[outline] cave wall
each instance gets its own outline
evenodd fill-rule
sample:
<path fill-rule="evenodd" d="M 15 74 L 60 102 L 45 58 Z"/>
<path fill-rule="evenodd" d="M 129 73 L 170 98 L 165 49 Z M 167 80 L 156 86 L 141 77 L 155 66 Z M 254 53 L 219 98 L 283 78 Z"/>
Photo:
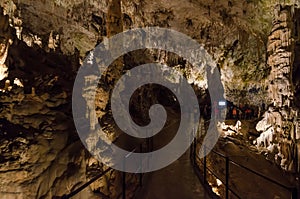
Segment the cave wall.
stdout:
<path fill-rule="evenodd" d="M 298 159 L 297 145 L 298 135 L 297 129 L 298 123 L 297 119 L 298 117 L 297 101 L 294 96 L 295 92 L 295 85 L 293 79 L 295 80 L 295 73 L 294 64 L 298 54 L 296 45 L 299 40 L 297 34 L 298 28 L 296 25 L 299 20 L 298 15 L 299 9 L 293 6 L 278 5 L 275 9 L 275 13 L 273 23 L 273 27 L 268 40 L 268 46 L 267 50 L 268 54 L 268 59 L 267 63 L 270 68 L 270 74 L 266 80 L 268 95 L 268 109 L 263 118 L 257 125 L 257 130 L 263 132 L 257 140 L 257 146 L 264 148 L 269 152 L 267 158 L 274 161 L 284 169 L 290 171 L 296 171 L 298 166 L 297 158 Z"/>
<path fill-rule="evenodd" d="M 1 59 L 9 70 L 8 76 L 1 83 L 0 106 L 0 116 L 1 120 L 0 131 L 1 154 L 0 159 L 0 197 L 9 199 L 16 198 L 28 199 L 35 198 L 51 198 L 69 193 L 96 175 L 97 175 L 107 168 L 97 161 L 85 150 L 78 137 L 73 122 L 71 107 L 71 95 L 75 74 L 74 68 L 79 68 L 79 54 L 69 55 L 64 55 L 60 52 L 48 51 L 37 46 L 30 46 L 17 38 L 13 31 L 7 29 L 9 17 L 0 15 L 0 36 L 2 40 L 3 49 L 7 49 L 7 53 L 1 54 Z M 121 194 L 119 173 L 111 171 L 73 198 L 96 198 L 109 196 L 115 198 Z M 15 83 L 15 78 L 19 79 L 19 84 Z"/>
<path fill-rule="evenodd" d="M 79 60 L 83 60 L 87 53 L 106 38 L 126 29 L 149 26 L 157 26 L 169 28 L 182 32 L 204 45 L 206 49 L 215 59 L 221 72 L 227 98 L 237 104 L 248 99 L 250 104 L 259 104 L 263 102 L 267 95 L 265 91 L 265 81 L 269 75 L 270 70 L 266 63 L 266 45 L 268 41 L 268 35 L 272 27 L 272 17 L 274 1 L 233 1 L 217 0 L 161 1 L 123 0 L 121 4 L 121 12 L 109 12 L 109 5 L 115 1 L 57 0 L 53 1 L 35 0 L 3 0 L 0 4 L 9 16 L 10 23 L 14 28 L 16 33 L 11 35 L 13 43 L 9 48 L 8 57 L 2 56 L 9 69 L 7 78 L 13 82 L 14 78 L 19 78 L 25 87 L 10 90 L 2 84 L 5 92 L 1 97 L 2 110 L 0 115 L 11 128 L 2 130 L 3 136 L 1 140 L 1 167 L 0 176 L 2 189 L 0 195 L 9 198 L 49 198 L 69 192 L 88 180 L 92 175 L 105 169 L 103 165 L 91 158 L 79 141 L 72 122 L 70 106 L 72 82 L 79 66 Z M 82 193 L 82 197 L 97 198 L 95 192 L 101 192 L 113 198 L 120 194 L 120 175 L 113 172 L 106 175 L 104 179 L 98 181 Z M 183 71 L 189 69 L 189 65 L 176 56 L 163 52 L 158 52 L 158 57 L 153 57 L 154 51 L 150 51 L 146 57 L 150 60 L 175 66 L 180 65 Z M 107 93 L 100 94 L 100 102 L 99 117 L 104 114 L 107 103 Z M 109 29 L 108 24 L 114 25 L 116 29 Z M 253 93 L 247 92 L 253 88 L 258 91 Z M 112 139 L 115 139 L 115 132 L 111 131 Z M 191 83 L 195 82 L 196 77 L 191 77 Z M 141 59 L 136 58 L 135 63 L 140 63 Z M 119 60 L 130 65 L 130 61 Z M 116 23 L 121 20 L 118 24 L 123 24 L 121 29 Z M 9 45 L 5 41 L 4 48 Z M 150 95 L 147 90 L 144 95 Z M 11 134 L 15 136 L 10 138 Z"/>

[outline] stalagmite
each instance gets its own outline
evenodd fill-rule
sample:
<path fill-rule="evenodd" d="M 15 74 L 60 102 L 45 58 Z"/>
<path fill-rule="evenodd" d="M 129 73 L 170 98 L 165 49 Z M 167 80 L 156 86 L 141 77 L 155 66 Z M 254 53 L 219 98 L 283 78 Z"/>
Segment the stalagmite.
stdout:
<path fill-rule="evenodd" d="M 295 41 L 293 37 L 294 25 L 295 25 L 293 17 L 294 13 L 292 6 L 277 6 L 275 10 L 274 28 L 269 38 L 269 46 L 271 46 L 269 53 L 268 63 L 271 68 L 271 73 L 268 78 L 269 88 L 269 98 L 271 102 L 268 112 L 265 113 L 262 121 L 257 124 L 257 130 L 262 132 L 261 136 L 257 139 L 257 146 L 261 147 L 262 146 L 268 149 L 272 149 L 274 147 L 267 147 L 271 144 L 278 146 L 279 152 L 275 157 L 279 157 L 282 159 L 280 164 L 283 169 L 295 169 L 295 166 L 291 166 L 292 162 L 291 161 L 296 158 L 294 153 L 287 149 L 295 147 L 295 138 L 287 143 L 287 138 L 293 138 L 294 131 L 294 122 L 290 122 L 287 120 L 291 117 L 294 121 L 295 115 L 294 107 L 290 107 L 290 101 L 293 100 L 292 76 L 293 68 L 295 45 Z M 263 129 L 260 127 L 263 120 L 264 126 L 272 126 L 267 129 Z M 274 35 L 280 34 L 280 38 L 278 38 L 274 41 L 271 40 L 277 37 Z M 275 27 L 279 22 L 280 26 L 280 29 L 276 28 Z"/>

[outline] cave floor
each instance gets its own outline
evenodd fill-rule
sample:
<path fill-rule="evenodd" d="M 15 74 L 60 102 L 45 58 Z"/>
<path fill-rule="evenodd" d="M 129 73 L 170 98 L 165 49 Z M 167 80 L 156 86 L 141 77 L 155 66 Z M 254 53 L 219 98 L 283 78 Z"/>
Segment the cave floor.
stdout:
<path fill-rule="evenodd" d="M 138 199 L 164 199 L 168 198 L 177 199 L 210 199 L 209 195 L 205 190 L 193 169 L 189 156 L 187 151 L 182 157 L 167 167 L 158 171 L 154 172 L 149 175 L 147 180 L 143 186 L 141 190 L 135 198 Z"/>
<path fill-rule="evenodd" d="M 194 171 L 189 155 L 189 149 L 177 160 L 170 165 L 160 170 L 150 173 L 147 177 L 141 189 L 136 196 L 135 199 L 164 199 L 168 198 L 177 199 L 209 199 L 211 198 L 208 194 Z M 164 130 L 160 137 L 156 139 L 154 137 L 154 145 L 158 146 L 162 146 L 164 141 L 168 139 L 173 136 L 173 133 L 177 128 L 178 123 L 174 120 L 171 125 Z"/>

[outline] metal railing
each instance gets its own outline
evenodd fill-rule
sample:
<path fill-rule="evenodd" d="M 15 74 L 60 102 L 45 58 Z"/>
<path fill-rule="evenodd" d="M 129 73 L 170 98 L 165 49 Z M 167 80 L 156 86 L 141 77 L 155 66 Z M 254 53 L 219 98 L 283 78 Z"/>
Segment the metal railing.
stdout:
<path fill-rule="evenodd" d="M 195 168 L 199 170 L 200 169 L 197 163 L 198 162 L 202 163 L 203 167 L 203 176 L 199 176 L 197 177 L 201 178 L 204 184 L 208 184 L 207 177 L 207 173 L 210 172 L 213 176 L 221 181 L 225 186 L 225 198 L 228 199 L 229 197 L 229 193 L 231 193 L 236 197 L 240 199 L 241 199 L 241 196 L 233 190 L 230 186 L 230 164 L 234 165 L 250 173 L 255 176 L 257 176 L 263 179 L 272 184 L 280 187 L 286 190 L 290 193 L 290 198 L 293 199 L 298 199 L 298 191 L 296 186 L 292 187 L 287 186 L 271 178 L 260 173 L 249 168 L 248 167 L 236 162 L 233 160 L 228 156 L 214 150 L 211 150 L 211 153 L 218 155 L 220 157 L 225 160 L 225 179 L 224 181 L 224 176 L 221 176 L 217 174 L 211 169 L 207 166 L 207 156 L 205 156 L 201 159 L 198 155 L 197 150 L 197 138 L 195 138 L 193 143 L 191 147 L 191 154 L 192 162 Z M 203 148 L 206 149 L 205 145 Z M 206 155 L 205 150 L 204 152 Z"/>
<path fill-rule="evenodd" d="M 61 199 L 67 199 L 71 198 L 76 195 L 82 191 L 94 182 L 102 177 L 107 173 L 113 169 L 109 168 L 105 170 L 105 171 L 98 175 L 94 177 L 89 181 L 86 183 L 82 185 L 78 188 L 70 193 L 62 196 Z"/>
<path fill-rule="evenodd" d="M 85 189 L 90 185 L 96 181 L 104 176 L 109 172 L 115 170 L 111 168 L 109 168 L 104 171 L 101 174 L 97 175 L 70 193 L 62 196 L 56 197 L 58 196 L 54 196 L 53 199 L 69 199 L 78 194 Z M 141 143 L 125 156 L 123 163 L 125 168 L 126 159 L 130 157 L 133 153 L 138 152 L 142 153 L 143 151 L 143 144 L 146 144 L 146 150 L 148 151 L 153 150 L 153 142 L 152 138 L 151 138 Z M 126 199 L 126 191 L 127 187 L 126 180 L 128 173 L 124 172 L 122 172 L 122 191 L 121 195 L 122 199 Z M 143 178 L 144 174 L 141 172 L 136 171 L 138 172 L 134 173 L 131 173 L 131 175 L 134 174 L 138 174 L 139 176 L 139 181 L 138 186 L 141 187 L 142 187 L 143 182 Z M 141 161 L 141 168 L 142 170 L 142 165 L 143 163 Z"/>
<path fill-rule="evenodd" d="M 139 146 L 134 149 L 124 157 L 123 164 L 123 170 L 125 170 L 126 166 L 126 161 L 131 155 L 139 150 L 140 153 L 144 152 L 143 151 L 143 144 L 142 142 Z M 126 178 L 127 174 L 126 172 L 122 172 L 122 199 L 126 199 L 126 187 L 127 189 Z M 141 159 L 141 163 L 140 168 L 134 173 L 137 174 L 138 172 L 139 180 L 139 186 L 142 187 L 143 177 L 144 174 L 141 172 L 138 171 L 142 169 L 143 163 Z M 148 148 L 148 145 L 147 146 Z"/>

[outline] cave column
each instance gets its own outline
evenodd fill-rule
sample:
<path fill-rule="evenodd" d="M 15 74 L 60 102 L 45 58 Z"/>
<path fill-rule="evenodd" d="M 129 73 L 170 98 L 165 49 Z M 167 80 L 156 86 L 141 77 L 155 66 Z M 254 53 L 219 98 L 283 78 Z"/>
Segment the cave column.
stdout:
<path fill-rule="evenodd" d="M 268 39 L 268 58 L 267 63 L 270 67 L 271 71 L 266 83 L 268 86 L 269 108 L 268 113 L 264 115 L 274 119 L 267 120 L 268 125 L 273 126 L 274 130 L 274 135 L 273 133 L 274 140 L 272 144 L 274 144 L 279 148 L 279 153 L 274 156 L 282 160 L 278 160 L 283 168 L 287 170 L 295 170 L 296 164 L 295 160 L 297 155 L 294 151 L 296 139 L 294 135 L 295 133 L 294 129 L 296 112 L 291 103 L 294 99 L 293 83 L 292 76 L 294 59 L 295 45 L 295 40 L 293 36 L 294 28 L 294 8 L 291 6 L 276 5 L 272 31 Z"/>
<path fill-rule="evenodd" d="M 104 79 L 100 80 L 103 82 L 102 87 L 100 81 L 100 88 L 97 89 L 97 100 L 96 102 L 97 110 L 96 112 L 97 116 L 101 121 L 106 114 L 107 116 L 107 108 L 109 104 L 110 99 L 110 95 L 113 89 L 115 84 L 122 74 L 124 66 L 124 62 L 123 57 L 120 57 L 114 61 L 103 75 Z M 109 38 L 123 31 L 123 23 L 121 7 L 121 0 L 109 0 L 108 11 L 106 21 L 107 37 Z M 113 45 L 108 42 L 108 46 L 111 50 L 111 52 L 118 52 L 119 48 L 112 49 Z"/>
<path fill-rule="evenodd" d="M 97 117 L 97 122 L 99 121 L 102 127 L 106 127 L 102 129 L 103 132 L 110 141 L 114 141 L 118 137 L 116 128 L 110 124 L 111 122 L 112 114 L 109 107 L 110 101 L 110 97 L 115 85 L 123 73 L 124 63 L 123 55 L 115 60 L 107 69 L 102 75 L 98 85 L 99 85 L 96 91 L 96 101 L 94 102 L 96 107 L 96 115 L 92 115 L 89 117 Z M 107 38 L 111 38 L 117 34 L 123 32 L 123 22 L 121 6 L 121 0 L 108 0 L 108 11 L 106 17 L 106 22 Z M 122 181 L 122 173 L 114 171 L 111 175 L 113 175 L 114 179 L 111 185 L 116 189 L 110 196 L 116 199 L 121 192 L 122 185 L 120 184 Z M 113 45 L 108 39 L 107 45 L 111 53 L 115 53 L 119 51 L 118 46 L 121 44 Z M 107 143 L 107 150 L 111 150 L 109 148 L 110 143 Z M 104 158 L 112 158 L 110 157 L 101 157 Z"/>

